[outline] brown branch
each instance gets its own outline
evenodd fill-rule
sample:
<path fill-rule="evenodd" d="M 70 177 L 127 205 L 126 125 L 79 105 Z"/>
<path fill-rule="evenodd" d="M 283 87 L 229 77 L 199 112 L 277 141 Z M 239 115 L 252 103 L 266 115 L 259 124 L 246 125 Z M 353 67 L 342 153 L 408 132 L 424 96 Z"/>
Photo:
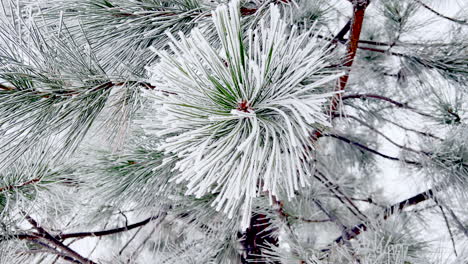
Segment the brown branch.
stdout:
<path fill-rule="evenodd" d="M 339 79 L 337 86 L 335 90 L 338 92 L 344 91 L 346 87 L 349 77 L 350 72 L 357 52 L 358 44 L 361 32 L 364 19 L 365 10 L 369 4 L 369 0 L 357 1 L 359 2 L 352 1 L 353 5 L 353 16 L 351 24 L 349 40 L 347 42 L 346 55 L 342 66 L 346 68 L 346 73 L 342 76 Z M 330 114 L 331 114 L 337 111 L 339 103 L 341 100 L 341 94 L 339 93 L 332 97 L 330 104 Z M 320 130 L 315 130 L 311 136 L 312 141 L 314 142 L 323 135 Z"/>
<path fill-rule="evenodd" d="M 42 179 L 40 178 L 34 178 L 34 179 L 27 181 L 23 183 L 17 185 L 13 185 L 2 187 L 0 187 L 0 192 L 13 190 L 14 189 L 19 188 L 32 184 L 39 182 Z"/>
<path fill-rule="evenodd" d="M 354 14 L 353 19 L 351 25 L 350 37 L 347 43 L 347 47 L 345 61 L 343 65 L 347 70 L 345 74 L 339 78 L 339 82 L 337 86 L 337 91 L 344 91 L 346 87 L 349 77 L 350 71 L 354 61 L 357 52 L 358 44 L 362 28 L 364 18 L 365 10 L 368 4 L 368 1 L 360 1 L 358 2 L 353 2 L 354 10 Z M 335 112 L 337 110 L 340 96 L 333 96 L 331 104 L 331 112 Z"/>
<path fill-rule="evenodd" d="M 75 251 L 70 248 L 66 246 L 55 237 L 51 235 L 43 228 L 31 217 L 25 213 L 23 212 L 27 221 L 38 231 L 41 236 L 42 237 L 51 243 L 65 252 L 68 253 L 69 256 L 74 258 L 84 264 L 96 264 L 96 263 L 82 256 Z"/>

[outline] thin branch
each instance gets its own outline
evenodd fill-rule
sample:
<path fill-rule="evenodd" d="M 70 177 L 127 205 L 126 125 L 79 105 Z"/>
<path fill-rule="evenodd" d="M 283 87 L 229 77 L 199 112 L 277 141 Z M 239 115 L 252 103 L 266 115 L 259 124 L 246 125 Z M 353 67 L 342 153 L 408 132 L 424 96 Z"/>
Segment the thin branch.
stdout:
<path fill-rule="evenodd" d="M 387 122 L 404 130 L 405 130 L 418 134 L 429 137 L 442 141 L 443 141 L 443 139 L 430 133 L 426 132 L 419 131 L 411 128 L 406 127 L 393 121 L 388 119 L 382 118 L 383 120 Z"/>
<path fill-rule="evenodd" d="M 154 225 L 152 229 L 145 238 L 136 249 L 132 254 L 131 257 L 134 260 L 136 260 L 139 255 L 139 253 L 140 255 L 142 250 L 141 249 L 148 241 L 153 235 L 156 230 L 157 226 L 158 228 L 158 223 L 157 225 Z M 128 263 L 130 263 L 130 259 L 128 259 Z"/>
<path fill-rule="evenodd" d="M 0 187 L 0 192 L 7 191 L 8 191 L 19 188 L 36 183 L 40 181 L 42 179 L 40 178 L 34 178 L 34 179 L 27 181 L 23 183 L 17 185 L 13 185 L 2 187 Z"/>
<path fill-rule="evenodd" d="M 59 251 L 55 248 L 48 245 L 49 244 L 44 243 L 37 239 L 31 239 L 30 241 L 44 248 L 45 248 L 45 250 L 37 251 L 28 251 L 23 253 L 23 254 L 40 253 L 51 253 L 57 255 L 57 258 L 61 258 L 69 262 L 74 263 L 83 263 Z"/>
<path fill-rule="evenodd" d="M 362 221 L 367 221 L 368 219 L 366 215 L 362 213 L 359 209 L 345 193 L 340 190 L 339 186 L 335 184 L 322 173 L 318 171 L 314 174 L 314 177 L 322 183 L 348 210 L 359 219 Z M 346 202 L 343 200 L 344 198 Z"/>
<path fill-rule="evenodd" d="M 325 209 L 319 200 L 314 200 L 315 205 L 333 222 L 339 227 L 343 233 L 348 229 L 346 225 L 344 225 L 342 221 L 334 214 Z"/>
<path fill-rule="evenodd" d="M 412 56 L 406 54 L 395 52 L 394 52 L 387 50 L 378 49 L 369 47 L 364 47 L 360 46 L 357 48 L 364 50 L 380 53 L 382 53 L 394 56 L 400 57 L 411 58 Z"/>
<path fill-rule="evenodd" d="M 382 213 L 376 216 L 376 218 L 382 217 L 385 220 L 391 216 L 395 214 L 400 212 L 407 207 L 415 205 L 430 199 L 434 197 L 434 187 L 433 189 L 429 189 L 425 191 L 414 196 L 404 200 L 384 209 Z M 370 223 L 363 222 L 355 226 L 350 230 L 346 232 L 346 234 L 335 239 L 333 243 L 338 243 L 338 244 L 356 237 L 364 231 L 366 231 Z M 330 251 L 331 244 L 326 248 L 321 250 L 322 252 L 326 252 Z"/>
<path fill-rule="evenodd" d="M 451 240 L 454 253 L 455 256 L 458 256 L 456 249 L 456 246 L 453 234 L 450 228 L 450 226 L 447 217 L 443 208 L 441 205 L 438 205 L 442 213 L 447 229 Z"/>
<path fill-rule="evenodd" d="M 96 263 L 90 260 L 85 258 L 79 254 L 77 252 L 66 246 L 56 238 L 48 233 L 45 229 L 40 226 L 39 225 L 33 218 L 28 215 L 24 213 L 22 214 L 24 214 L 27 221 L 41 234 L 43 238 L 50 242 L 65 252 L 66 252 L 72 257 L 80 261 L 81 263 L 86 264 L 96 264 Z"/>
<path fill-rule="evenodd" d="M 402 103 L 387 97 L 381 95 L 373 94 L 354 94 L 350 95 L 346 95 L 342 96 L 342 100 L 353 99 L 371 98 L 372 99 L 382 100 L 388 102 L 397 106 L 398 107 L 411 110 L 420 115 L 433 118 L 431 115 L 427 114 L 421 112 L 415 108 L 410 106 L 406 103 Z"/>
<path fill-rule="evenodd" d="M 85 92 L 92 92 L 100 90 L 106 90 L 113 87 L 118 86 L 123 86 L 127 85 L 136 86 L 140 86 L 143 88 L 151 90 L 159 91 L 167 95 L 171 94 L 174 95 L 177 93 L 163 90 L 158 90 L 155 86 L 151 84 L 146 82 L 136 81 L 132 81 L 116 82 L 108 81 L 89 90 L 77 91 L 72 91 L 58 92 L 60 91 L 52 92 L 36 92 L 35 93 L 33 89 L 32 92 L 45 98 L 49 98 L 52 96 L 68 97 L 75 96 L 79 95 Z M 0 85 L 0 90 L 13 91 L 20 90 L 15 87 L 11 87 L 2 85 Z"/>
<path fill-rule="evenodd" d="M 373 94 L 353 94 L 349 95 L 346 95 L 342 96 L 342 100 L 352 99 L 356 99 L 369 98 L 381 100 L 386 101 L 395 105 L 399 107 L 413 109 L 406 104 L 408 103 L 402 103 L 387 97 L 381 95 Z"/>
<path fill-rule="evenodd" d="M 277 211 L 280 216 L 286 219 L 293 219 L 298 220 L 303 222 L 312 223 L 320 223 L 329 222 L 332 220 L 330 219 L 324 219 L 320 220 L 310 219 L 306 219 L 306 218 L 293 215 L 289 214 L 290 213 L 285 212 L 283 202 L 276 200 L 276 196 L 272 196 L 274 201 L 273 202 L 279 207 Z M 288 223 L 287 223 L 288 225 L 290 224 Z"/>
<path fill-rule="evenodd" d="M 453 44 L 447 43 L 429 43 L 407 42 L 396 42 L 393 46 L 448 46 Z M 375 46 L 384 47 L 392 46 L 392 43 L 379 41 L 365 40 L 359 40 L 358 42 L 359 44 L 363 44 Z M 346 44 L 349 40 L 349 39 L 342 37 L 344 38 L 333 38 L 321 35 L 317 35 L 318 38 L 327 40 L 332 42 L 336 39 L 339 43 L 344 44 Z M 358 45 L 358 49 L 362 49 L 362 47 Z M 381 51 L 387 51 L 385 50 L 378 50 Z"/>
<path fill-rule="evenodd" d="M 417 166 L 422 166 L 420 162 L 409 160 L 399 158 L 390 156 L 370 148 L 360 143 L 351 140 L 345 137 L 339 135 L 333 134 L 324 134 L 324 136 L 327 136 L 332 137 L 338 139 L 347 143 L 358 147 L 362 149 L 370 152 L 384 158 L 391 160 L 404 162 L 404 163 Z"/>
<path fill-rule="evenodd" d="M 399 147 L 401 149 L 409 151 L 416 153 L 422 154 L 428 156 L 432 155 L 432 153 L 427 152 L 420 150 L 416 150 L 412 148 L 399 144 L 380 131 L 374 127 L 368 124 L 362 120 L 354 116 L 350 115 L 343 115 L 343 117 L 351 118 L 352 119 L 356 121 L 362 125 L 368 128 L 376 133 L 381 136 L 389 142 L 395 146 Z"/>
<path fill-rule="evenodd" d="M 62 240 L 70 238 L 81 237 L 98 237 L 102 236 L 111 235 L 127 231 L 143 226 L 159 218 L 163 218 L 168 214 L 166 213 L 162 213 L 161 215 L 157 216 L 153 216 L 146 219 L 142 221 L 126 226 L 107 230 L 102 231 L 88 232 L 81 232 L 64 234 L 60 234 L 56 236 L 56 238 Z"/>
<path fill-rule="evenodd" d="M 332 222 L 333 222 L 340 228 L 343 235 L 343 236 L 346 235 L 348 228 L 346 225 L 344 225 L 342 221 L 334 214 L 325 209 L 319 200 L 314 200 L 315 205 L 326 215 L 330 218 Z M 348 240 L 344 241 L 345 244 L 352 252 L 356 262 L 360 264 L 360 260 L 356 258 L 355 257 L 355 251 L 350 242 L 348 241 L 350 240 Z"/>
<path fill-rule="evenodd" d="M 83 232 L 60 234 L 53 237 L 58 240 L 63 240 L 71 238 L 99 237 L 109 235 L 111 235 L 127 231 L 143 226 L 161 217 L 164 218 L 166 214 L 165 212 L 160 216 L 153 216 L 146 219 L 142 221 L 126 226 L 107 230 L 91 232 Z M 14 239 L 26 240 L 37 239 L 43 237 L 43 235 L 39 233 L 33 233 L 29 234 L 16 234 L 12 235 L 0 236 L 0 242 L 9 240 Z"/>
<path fill-rule="evenodd" d="M 464 225 L 461 221 L 456 215 L 451 208 L 447 207 L 446 207 L 452 217 L 455 221 L 459 228 L 460 229 L 461 229 L 466 237 L 468 237 L 468 228 L 464 226 Z"/>
<path fill-rule="evenodd" d="M 132 236 L 125 244 L 120 250 L 118 254 L 121 255 L 122 255 L 123 252 L 136 237 L 141 230 L 142 230 L 143 226 L 139 227 L 138 229 Z"/>
<path fill-rule="evenodd" d="M 338 33 L 335 37 L 332 38 L 323 36 L 322 35 L 318 35 L 318 38 L 325 39 L 330 41 L 328 45 L 329 47 L 333 46 L 332 50 L 334 50 L 337 46 L 338 43 L 342 43 L 345 44 L 344 36 L 348 33 L 351 28 L 351 26 L 352 20 L 349 20 Z"/>
<path fill-rule="evenodd" d="M 429 6 L 419 0 L 413 0 L 418 3 L 425 8 L 436 15 L 440 17 L 451 21 L 456 23 L 464 25 L 468 25 L 468 22 L 465 20 L 461 20 L 446 16 L 435 10 Z"/>

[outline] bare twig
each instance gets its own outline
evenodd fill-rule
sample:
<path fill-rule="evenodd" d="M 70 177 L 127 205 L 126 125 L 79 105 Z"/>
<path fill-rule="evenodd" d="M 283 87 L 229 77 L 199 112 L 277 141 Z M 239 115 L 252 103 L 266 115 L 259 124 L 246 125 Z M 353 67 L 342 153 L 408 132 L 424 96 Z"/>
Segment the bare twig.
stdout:
<path fill-rule="evenodd" d="M 421 150 L 416 150 L 412 148 L 399 144 L 380 131 L 374 127 L 368 124 L 362 120 L 354 116 L 350 115 L 343 115 L 343 117 L 349 118 L 354 120 L 373 131 L 384 138 L 385 139 L 392 144 L 400 148 L 401 149 L 409 151 L 416 153 L 422 154 L 428 156 L 429 156 L 433 153 L 426 152 Z"/>
<path fill-rule="evenodd" d="M 404 200 L 384 209 L 382 213 L 376 216 L 376 218 L 382 217 L 385 220 L 391 216 L 402 211 L 405 208 L 418 204 L 434 197 L 434 189 L 429 189 L 425 191 L 414 196 Z M 353 239 L 363 232 L 367 230 L 369 223 L 364 222 L 357 225 L 352 228 L 343 236 L 341 236 L 334 240 L 335 243 L 341 243 L 347 240 Z M 321 250 L 322 252 L 326 252 L 330 251 L 331 244 L 326 248 Z"/>
<path fill-rule="evenodd" d="M 449 212 L 452 217 L 455 221 L 455 222 L 458 226 L 460 230 L 461 229 L 466 237 L 468 237 L 468 229 L 461 221 L 456 215 L 452 209 L 448 207 L 445 208 L 449 211 Z"/>
<path fill-rule="evenodd" d="M 61 258 L 69 262 L 74 263 L 83 263 L 59 251 L 55 248 L 48 245 L 49 244 L 44 243 L 37 239 L 31 239 L 30 241 L 46 249 L 42 250 L 31 250 L 23 253 L 21 254 L 42 253 L 51 253 L 57 255 L 57 258 Z"/>
<path fill-rule="evenodd" d="M 468 22 L 465 20 L 461 20 L 446 16 L 435 10 L 426 4 L 419 0 L 413 0 L 418 3 L 425 8 L 436 15 L 443 18 L 456 23 L 464 25 L 468 25 Z"/>
<path fill-rule="evenodd" d="M 138 229 L 119 251 L 119 255 L 122 255 L 123 252 L 135 238 L 141 230 L 142 230 L 143 226 L 139 227 Z"/>
<path fill-rule="evenodd" d="M 458 256 L 456 249 L 456 246 L 452 231 L 451 231 L 449 222 L 448 221 L 447 217 L 443 208 L 441 205 L 438 205 L 442 213 L 447 229 L 451 240 L 454 253 L 455 256 Z"/>
<path fill-rule="evenodd" d="M 384 158 L 391 160 L 404 162 L 404 163 L 417 166 L 422 166 L 420 162 L 409 160 L 399 158 L 390 156 L 370 148 L 358 142 L 354 141 L 342 136 L 334 134 L 324 134 L 324 136 L 332 137 L 338 139 L 347 143 L 358 147 L 362 149 L 370 152 Z"/>
<path fill-rule="evenodd" d="M 430 133 L 426 132 L 419 131 L 411 128 L 406 127 L 393 121 L 388 119 L 382 118 L 383 120 L 387 122 L 404 130 L 412 132 L 420 135 L 429 137 L 442 141 L 443 139 Z"/>
<path fill-rule="evenodd" d="M 136 249 L 133 253 L 131 257 L 133 258 L 131 259 L 137 259 L 138 255 L 141 253 L 141 249 L 148 241 L 153 235 L 153 234 L 156 230 L 156 229 L 159 225 L 160 224 L 155 224 L 152 229 L 145 238 Z M 128 263 L 130 263 L 130 259 L 128 259 Z M 163 217 L 167 216 L 166 215 L 165 213 Z"/>
<path fill-rule="evenodd" d="M 355 94 L 351 95 L 346 95 L 342 97 L 342 100 L 353 99 L 358 99 L 367 98 L 381 100 L 385 101 L 397 106 L 398 107 L 411 110 L 416 113 L 423 116 L 433 118 L 431 115 L 423 113 L 415 108 L 410 106 L 406 103 L 402 103 L 387 97 L 381 95 L 373 94 Z"/>
<path fill-rule="evenodd" d="M 362 221 L 367 221 L 368 219 L 366 215 L 362 213 L 359 209 L 345 193 L 340 190 L 339 186 L 335 184 L 322 173 L 318 171 L 316 171 L 315 175 L 314 173 L 314 178 L 320 181 L 346 208 L 354 215 L 359 219 Z"/>
<path fill-rule="evenodd" d="M 127 226 L 106 230 L 102 231 L 88 232 L 81 232 L 75 233 L 61 234 L 57 235 L 56 238 L 62 240 L 70 238 L 81 237 L 97 237 L 115 234 L 122 232 L 128 231 L 145 225 L 157 219 L 162 217 L 163 218 L 165 217 L 165 213 L 160 214 L 162 215 L 154 216 L 150 217 L 142 221 Z"/>
<path fill-rule="evenodd" d="M 82 263 L 85 264 L 95 264 L 95 262 L 85 258 L 79 254 L 77 252 L 66 246 L 56 238 L 48 233 L 45 229 L 40 226 L 39 225 L 34 219 L 25 213 L 23 212 L 27 221 L 42 235 L 42 237 L 51 243 L 65 252 L 71 257 L 76 259 Z"/>

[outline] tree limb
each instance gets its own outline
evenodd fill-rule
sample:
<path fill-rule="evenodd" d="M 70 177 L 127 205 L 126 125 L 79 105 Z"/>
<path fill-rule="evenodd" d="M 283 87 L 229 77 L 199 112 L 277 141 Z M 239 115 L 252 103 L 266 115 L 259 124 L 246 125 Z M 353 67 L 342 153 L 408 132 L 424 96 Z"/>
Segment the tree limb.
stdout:
<path fill-rule="evenodd" d="M 368 1 L 353 1 L 354 12 L 353 19 L 351 25 L 350 37 L 347 43 L 347 47 L 345 61 L 343 65 L 347 70 L 345 74 L 340 77 L 336 90 L 341 91 L 345 90 L 349 77 L 350 71 L 354 61 L 357 52 L 358 44 L 362 28 L 364 18 L 365 10 L 368 4 Z M 331 106 L 331 114 L 337 110 L 340 98 L 340 94 L 332 98 Z"/>

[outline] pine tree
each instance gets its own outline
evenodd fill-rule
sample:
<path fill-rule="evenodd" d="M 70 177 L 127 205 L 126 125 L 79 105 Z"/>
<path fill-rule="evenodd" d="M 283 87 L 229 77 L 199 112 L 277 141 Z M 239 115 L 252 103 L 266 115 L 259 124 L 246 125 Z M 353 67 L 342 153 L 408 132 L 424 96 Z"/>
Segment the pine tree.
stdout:
<path fill-rule="evenodd" d="M 455 0 L 151 0 L 0 0 L 0 263 L 9 263 L 356 263 L 369 264 L 468 263 L 468 88 L 468 7 Z M 451 7 L 455 14 L 446 14 L 443 7 Z"/>

